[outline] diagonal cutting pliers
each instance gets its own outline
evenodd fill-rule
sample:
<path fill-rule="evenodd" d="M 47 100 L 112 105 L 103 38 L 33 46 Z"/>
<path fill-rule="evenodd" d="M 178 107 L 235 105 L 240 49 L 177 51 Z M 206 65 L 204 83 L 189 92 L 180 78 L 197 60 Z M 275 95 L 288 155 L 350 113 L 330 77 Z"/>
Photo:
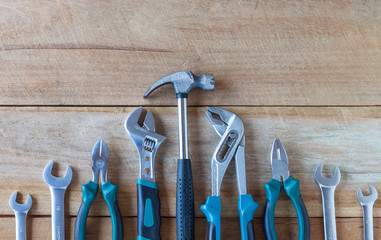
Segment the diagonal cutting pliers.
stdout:
<path fill-rule="evenodd" d="M 78 212 L 75 225 L 74 238 L 76 240 L 84 240 L 85 238 L 86 223 L 90 207 L 97 194 L 99 186 L 99 171 L 101 175 L 101 190 L 104 198 L 109 208 L 112 224 L 112 240 L 123 240 L 123 235 L 124 235 L 122 219 L 117 200 L 117 196 L 118 186 L 112 184 L 111 182 L 107 181 L 107 175 L 108 169 L 107 164 L 109 156 L 109 152 L 106 143 L 102 140 L 98 140 L 94 146 L 92 153 L 92 164 L 93 180 L 88 182 L 87 184 L 82 185 L 82 202 Z"/>
<path fill-rule="evenodd" d="M 214 152 L 211 163 L 211 196 L 208 197 L 206 203 L 200 207 L 207 217 L 208 225 L 207 240 L 221 240 L 220 226 L 221 220 L 221 209 L 220 190 L 222 181 L 227 168 L 232 159 L 235 158 L 235 163 L 237 184 L 239 195 L 238 204 L 241 232 L 241 239 L 246 240 L 254 240 L 254 233 L 253 216 L 259 204 L 255 202 L 250 194 L 247 195 L 245 161 L 245 140 L 243 123 L 238 116 L 226 110 L 220 108 L 212 107 L 206 111 L 206 115 L 221 139 Z"/>
<path fill-rule="evenodd" d="M 266 203 L 264 217 L 264 224 L 266 239 L 269 240 L 275 240 L 277 239 L 274 222 L 274 214 L 277 201 L 280 195 L 282 187 L 291 200 L 295 208 L 297 214 L 299 231 L 298 240 L 310 240 L 310 225 L 307 210 L 300 194 L 300 181 L 291 177 L 288 168 L 288 159 L 287 154 L 280 140 L 276 138 L 273 143 L 270 157 L 272 169 L 272 178 L 268 183 L 264 184 L 266 195 Z M 283 187 L 282 184 L 282 179 L 283 181 Z"/>
<path fill-rule="evenodd" d="M 160 240 L 160 226 L 161 222 L 160 217 L 160 203 L 159 198 L 158 185 L 155 181 L 155 158 L 158 148 L 164 141 L 167 138 L 155 132 L 155 121 L 152 113 L 149 109 L 147 112 L 142 127 L 138 122 L 142 112 L 142 107 L 139 107 L 130 114 L 125 123 L 125 128 L 131 139 L 135 145 L 140 157 L 140 165 L 139 178 L 137 178 L 137 229 L 137 240 Z"/>

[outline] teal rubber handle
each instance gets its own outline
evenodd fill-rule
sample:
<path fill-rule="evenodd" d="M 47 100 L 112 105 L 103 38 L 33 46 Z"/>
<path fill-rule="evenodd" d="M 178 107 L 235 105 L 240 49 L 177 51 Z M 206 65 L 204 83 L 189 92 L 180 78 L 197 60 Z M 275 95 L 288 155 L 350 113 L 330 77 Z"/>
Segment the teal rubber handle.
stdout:
<path fill-rule="evenodd" d="M 238 201 L 238 208 L 240 219 L 241 235 L 241 239 L 244 240 L 254 240 L 253 218 L 254 214 L 258 207 L 259 206 L 257 202 L 255 202 L 250 194 L 243 194 L 245 195 L 240 195 Z"/>
<path fill-rule="evenodd" d="M 277 240 L 274 221 L 274 216 L 276 204 L 279 197 L 282 186 L 281 187 L 281 182 L 274 179 L 271 179 L 268 183 L 264 184 L 266 195 L 267 202 L 266 203 L 264 217 L 264 224 L 266 239 L 269 240 Z"/>
<path fill-rule="evenodd" d="M 206 203 L 200 207 L 200 208 L 205 215 L 207 219 L 208 223 L 208 232 L 207 239 L 210 240 L 219 240 L 221 239 L 221 235 L 220 231 L 221 227 L 221 201 L 219 196 L 209 196 L 207 199 Z"/>
<path fill-rule="evenodd" d="M 76 240 L 85 240 L 86 223 L 90 207 L 97 194 L 99 186 L 95 183 L 93 181 L 89 181 L 88 183 L 81 186 L 82 192 L 82 202 L 79 210 L 77 216 L 75 225 L 74 238 Z"/>
<path fill-rule="evenodd" d="M 124 233 L 122 219 L 121 215 L 117 201 L 117 196 L 118 186 L 114 185 L 110 182 L 107 182 L 101 185 L 103 196 L 109 208 L 112 224 L 112 240 L 123 240 Z"/>
<path fill-rule="evenodd" d="M 299 232 L 298 239 L 301 240 L 306 240 L 310 239 L 310 226 L 308 214 L 305 206 L 300 194 L 300 182 L 301 181 L 293 179 L 290 175 L 290 177 L 284 181 L 284 188 L 286 193 L 290 198 L 292 201 L 296 211 L 298 220 L 298 228 Z"/>
<path fill-rule="evenodd" d="M 137 178 L 137 235 L 138 233 L 137 239 L 148 240 L 160 240 L 160 227 L 161 223 L 160 214 L 160 202 L 159 197 L 158 186 L 156 183 Z"/>

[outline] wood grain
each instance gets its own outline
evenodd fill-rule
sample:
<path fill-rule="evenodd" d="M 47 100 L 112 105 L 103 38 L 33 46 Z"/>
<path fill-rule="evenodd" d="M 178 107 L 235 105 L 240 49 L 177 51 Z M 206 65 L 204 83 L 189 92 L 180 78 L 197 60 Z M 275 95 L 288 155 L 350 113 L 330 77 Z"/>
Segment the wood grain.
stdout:
<path fill-rule="evenodd" d="M 1 107 L 0 112 L 0 161 L 3 165 L 0 169 L 0 215 L 9 215 L 13 213 L 8 206 L 8 199 L 15 190 L 20 190 L 24 196 L 20 200 L 25 199 L 26 193 L 31 193 L 34 201 L 30 214 L 44 216 L 50 214 L 50 200 L 49 191 L 42 178 L 44 166 L 51 160 L 57 161 L 55 173 L 62 177 L 68 164 L 72 165 L 74 176 L 66 196 L 66 213 L 71 216 L 75 216 L 80 205 L 81 195 L 80 185 L 88 182 L 91 178 L 91 149 L 98 138 L 103 138 L 110 148 L 109 180 L 119 186 L 119 203 L 123 216 L 136 216 L 136 189 L 135 182 L 138 175 L 138 156 L 134 146 L 123 128 L 125 118 L 136 108 L 100 107 L 77 108 L 73 107 Z M 381 131 L 380 125 L 381 107 L 229 107 L 228 109 L 238 115 L 245 123 L 246 147 L 246 165 L 248 190 L 261 205 L 255 216 L 262 217 L 265 198 L 263 186 L 271 177 L 269 154 L 273 138 L 278 137 L 282 140 L 289 156 L 291 176 L 301 180 L 301 192 L 311 217 L 322 217 L 321 195 L 320 190 L 313 179 L 313 171 L 320 162 L 326 163 L 325 173 L 330 173 L 334 166 L 339 166 L 342 173 L 342 180 L 336 191 L 336 217 L 362 217 L 362 211 L 356 197 L 356 187 L 365 188 L 369 182 L 380 190 L 381 174 L 381 167 L 379 163 Z M 177 147 L 177 107 L 155 107 L 151 109 L 155 115 L 157 132 L 168 137 L 159 150 L 156 160 L 156 173 L 162 205 L 161 212 L 163 217 L 175 217 L 175 194 Z M 199 208 L 204 202 L 210 191 L 210 159 L 219 139 L 204 114 L 205 108 L 189 108 L 190 146 L 194 178 L 196 211 L 196 216 L 204 217 Z M 234 166 L 232 163 L 225 176 L 222 186 L 223 218 L 237 217 L 237 192 Z M 294 217 L 295 213 L 289 200 L 282 194 L 276 212 L 276 217 Z M 108 209 L 99 195 L 90 213 L 91 216 L 109 216 Z M 381 205 L 376 202 L 374 212 L 375 217 L 381 217 Z"/>
<path fill-rule="evenodd" d="M 0 9 L 0 105 L 98 105 L 107 106 L 122 105 L 176 105 L 172 88 L 162 89 L 146 102 L 141 96 L 149 86 L 161 77 L 176 71 L 191 70 L 197 74 L 214 73 L 216 78 L 216 88 L 215 93 L 191 92 L 190 105 L 312 105 L 379 105 L 381 101 L 381 37 L 381 1 L 366 1 L 345 0 L 339 1 L 210 1 L 199 1 L 171 0 L 164 3 L 155 1 L 90 1 L 86 0 L 50 1 L 1 1 Z"/>
<path fill-rule="evenodd" d="M 86 238 L 94 240 L 110 239 L 112 231 L 110 218 L 106 217 L 89 217 L 87 224 Z M 337 218 L 337 231 L 338 239 L 362 239 L 363 224 L 361 218 Z M 50 218 L 46 217 L 34 217 L 28 218 L 27 225 L 29 239 L 47 239 L 51 238 Z M 297 238 L 298 231 L 297 218 L 276 218 L 275 221 L 278 234 L 278 239 L 283 240 L 292 240 Z M 240 240 L 239 219 L 222 219 L 222 238 L 232 240 Z M 5 218 L 0 218 L 0 225 L 1 239 L 6 240 L 13 240 L 15 235 L 14 230 L 14 219 L 10 217 Z M 162 239 L 176 239 L 176 223 L 174 218 L 162 218 L 161 235 Z M 311 218 L 311 239 L 318 240 L 324 240 L 324 233 L 323 220 L 320 218 Z M 125 234 L 125 239 L 133 239 L 136 235 L 136 218 L 123 218 Z M 196 218 L 196 230 L 195 240 L 205 239 L 207 227 L 206 219 Z M 265 240 L 262 220 L 255 218 L 255 234 L 256 240 Z M 73 237 L 75 218 L 68 218 L 66 221 L 66 233 L 67 239 L 74 239 Z M 381 232 L 379 227 L 381 223 L 381 218 L 375 218 L 374 221 L 375 226 L 374 231 L 374 236 L 376 240 L 381 237 Z"/>

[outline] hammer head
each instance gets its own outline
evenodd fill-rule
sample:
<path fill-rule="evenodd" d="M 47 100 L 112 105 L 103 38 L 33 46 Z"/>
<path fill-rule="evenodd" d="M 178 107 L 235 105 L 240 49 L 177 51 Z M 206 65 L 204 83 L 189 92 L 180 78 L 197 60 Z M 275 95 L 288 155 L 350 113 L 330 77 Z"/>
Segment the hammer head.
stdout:
<path fill-rule="evenodd" d="M 210 91 L 214 90 L 214 74 L 206 74 L 199 77 L 195 76 L 189 71 L 182 71 L 180 72 L 173 73 L 162 78 L 155 83 L 148 89 L 144 95 L 144 98 L 146 98 L 156 89 L 164 85 L 168 84 L 172 84 L 174 88 L 175 92 L 178 97 L 187 97 L 187 94 L 194 88 L 200 88 L 206 91 Z"/>

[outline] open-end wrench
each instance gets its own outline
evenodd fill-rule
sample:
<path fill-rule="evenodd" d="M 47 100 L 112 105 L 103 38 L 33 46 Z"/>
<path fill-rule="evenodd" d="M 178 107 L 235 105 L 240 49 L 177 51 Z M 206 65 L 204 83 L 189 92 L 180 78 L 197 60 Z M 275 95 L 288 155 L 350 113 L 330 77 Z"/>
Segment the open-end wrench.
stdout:
<path fill-rule="evenodd" d="M 375 201 L 377 200 L 378 196 L 377 190 L 371 185 L 369 183 L 369 187 L 371 191 L 371 192 L 368 196 L 364 196 L 362 193 L 360 188 L 357 189 L 357 198 L 363 209 L 363 216 L 364 240 L 372 240 L 374 239 L 373 232 L 373 206 Z"/>
<path fill-rule="evenodd" d="M 27 214 L 32 205 L 32 199 L 30 195 L 28 194 L 27 200 L 25 204 L 20 204 L 16 202 L 16 200 L 18 192 L 16 191 L 11 197 L 9 201 L 10 206 L 13 210 L 15 214 L 16 222 L 16 240 L 26 240 L 26 220 Z"/>
<path fill-rule="evenodd" d="M 340 168 L 336 167 L 333 175 L 331 178 L 327 178 L 322 175 L 323 163 L 316 168 L 314 175 L 314 178 L 320 188 L 322 193 L 323 207 L 324 222 L 325 240 L 336 240 L 337 238 L 336 230 L 335 207 L 334 194 L 336 186 L 339 184 L 341 178 L 341 174 L 339 169 Z"/>
<path fill-rule="evenodd" d="M 51 201 L 52 223 L 52 240 L 65 240 L 65 226 L 64 203 L 64 199 L 66 190 L 72 179 L 72 170 L 70 166 L 68 166 L 66 172 L 65 177 L 61 178 L 57 178 L 51 174 L 54 162 L 52 161 L 45 167 L 43 176 L 45 182 L 49 187 L 51 195 Z"/>

